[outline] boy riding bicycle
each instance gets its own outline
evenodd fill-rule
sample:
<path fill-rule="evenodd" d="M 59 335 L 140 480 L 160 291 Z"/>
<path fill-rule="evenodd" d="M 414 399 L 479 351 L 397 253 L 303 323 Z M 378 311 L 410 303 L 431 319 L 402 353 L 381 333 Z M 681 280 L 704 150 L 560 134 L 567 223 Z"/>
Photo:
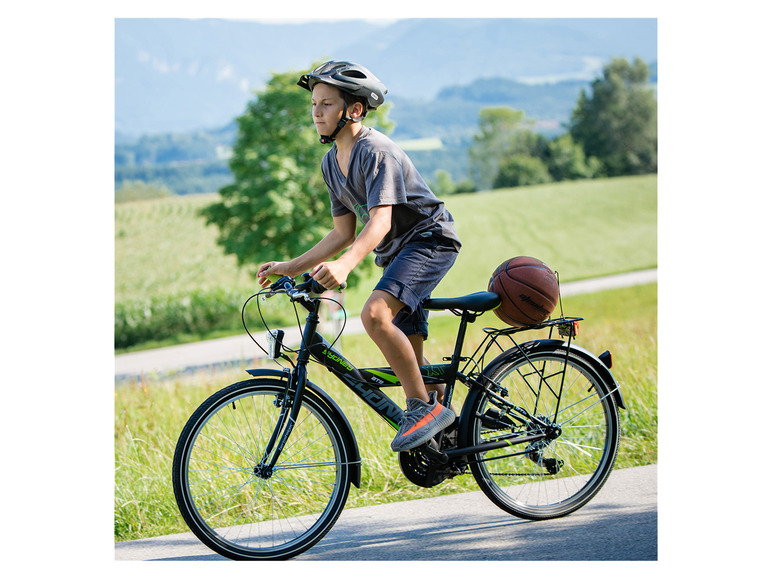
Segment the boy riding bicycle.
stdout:
<path fill-rule="evenodd" d="M 328 289 L 339 287 L 353 270 L 371 251 L 375 252 L 377 265 L 383 268 L 383 274 L 361 311 L 361 319 L 365 330 L 381 351 L 402 385 L 407 399 L 407 410 L 391 447 L 395 451 L 409 450 L 424 443 L 453 422 L 455 413 L 439 403 L 443 393 L 442 385 L 427 390 L 418 367 L 424 362 L 423 344 L 428 336 L 427 314 L 422 305 L 453 264 L 461 247 L 452 216 L 425 183 L 406 154 L 385 135 L 360 123 L 369 111 L 381 106 L 387 89 L 367 68 L 350 62 L 330 61 L 301 76 L 298 85 L 312 93 L 312 115 L 321 143 L 334 143 L 322 162 L 322 172 L 330 195 L 334 228 L 322 240 L 302 255 L 286 262 L 271 261 L 260 265 L 257 275 L 262 287 L 269 283 L 267 274 L 296 276 L 309 269 L 314 278 Z M 357 217 L 365 224 L 356 236 Z M 345 248 L 345 253 L 335 260 L 329 261 Z"/>

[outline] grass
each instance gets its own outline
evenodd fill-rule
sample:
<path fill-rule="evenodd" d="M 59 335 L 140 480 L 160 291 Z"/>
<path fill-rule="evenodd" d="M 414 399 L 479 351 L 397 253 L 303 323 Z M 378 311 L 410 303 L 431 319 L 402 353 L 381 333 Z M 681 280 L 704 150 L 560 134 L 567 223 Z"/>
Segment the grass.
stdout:
<path fill-rule="evenodd" d="M 490 273 L 505 259 L 519 255 L 529 255 L 541 259 L 559 272 L 562 282 L 652 267 L 657 265 L 657 176 L 645 176 L 570 182 L 451 196 L 444 201 L 453 215 L 464 246 L 456 263 L 435 294 L 459 295 L 485 289 Z M 248 269 L 239 270 L 234 256 L 225 256 L 216 244 L 217 228 L 206 225 L 196 211 L 214 200 L 216 195 L 198 195 L 118 204 L 115 210 L 115 301 L 218 287 L 243 288 L 245 299 L 256 286 Z M 374 276 L 347 292 L 347 308 L 352 315 L 359 312 L 375 281 Z"/>
<path fill-rule="evenodd" d="M 516 255 L 528 255 L 542 260 L 559 273 L 562 282 L 657 267 L 657 186 L 656 175 L 559 183 L 451 196 L 444 200 L 455 221 L 463 246 L 457 261 L 435 291 L 434 296 L 462 295 L 486 289 L 490 275 L 499 264 Z M 351 313 L 358 313 L 377 279 L 373 278 L 346 292 L 347 307 Z"/>
<path fill-rule="evenodd" d="M 210 394 L 228 384 L 247 377 L 243 370 L 177 375 L 170 379 L 151 377 L 115 388 L 115 540 L 120 541 L 187 531 L 174 502 L 170 476 L 171 463 L 177 437 L 189 415 Z M 565 314 L 583 316 L 577 343 L 593 352 L 612 351 L 615 363 L 613 371 L 623 390 L 627 409 L 621 413 L 623 434 L 617 468 L 657 463 L 657 285 L 650 284 L 563 299 Z M 396 455 L 388 449 L 393 432 L 328 372 L 311 367 L 311 378 L 334 397 L 350 420 L 358 440 L 363 460 L 362 488 L 352 488 L 347 508 L 427 497 L 478 489 L 471 475 L 458 476 L 430 489 L 415 487 L 400 473 Z M 457 325 L 455 317 L 437 317 L 431 322 L 432 334 L 426 348 L 428 357 L 437 359 L 451 351 Z M 380 354 L 366 335 L 347 337 L 342 348 L 351 361 L 360 366 L 374 366 L 384 364 Z M 496 324 L 494 319 L 482 318 L 471 327 L 466 343 L 468 348 L 481 340 L 483 326 Z M 401 392 L 396 388 L 392 396 L 400 403 L 405 402 Z"/>
<path fill-rule="evenodd" d="M 163 293 L 172 294 L 198 289 L 213 289 L 219 287 L 244 287 L 245 298 L 254 284 L 248 272 L 238 268 L 235 256 L 225 256 L 216 241 L 218 231 L 215 226 L 207 226 L 203 218 L 198 215 L 199 209 L 213 202 L 215 194 L 182 196 L 117 204 L 115 210 L 115 297 L 117 301 Z"/>

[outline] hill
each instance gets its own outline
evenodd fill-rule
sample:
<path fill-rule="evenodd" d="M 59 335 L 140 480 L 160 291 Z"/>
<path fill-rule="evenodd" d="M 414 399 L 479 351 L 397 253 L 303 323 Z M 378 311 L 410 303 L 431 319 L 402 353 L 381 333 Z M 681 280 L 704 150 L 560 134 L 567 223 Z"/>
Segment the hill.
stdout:
<path fill-rule="evenodd" d="M 479 78 L 503 78 L 529 84 L 550 83 L 566 80 L 590 81 L 612 57 L 640 57 L 649 63 L 657 59 L 657 20 L 644 18 L 620 19 L 409 19 L 386 22 L 360 21 L 319 21 L 294 24 L 208 19 L 117 19 L 115 25 L 115 131 L 136 137 L 142 134 L 185 132 L 224 126 L 243 111 L 246 103 L 276 71 L 303 70 L 325 57 L 358 61 L 375 71 L 389 88 L 389 98 L 432 100 L 447 86 L 464 86 Z"/>
<path fill-rule="evenodd" d="M 467 149 L 477 131 L 480 109 L 489 106 L 506 106 L 525 111 L 528 118 L 536 120 L 535 130 L 552 137 L 562 133 L 582 90 L 589 89 L 589 81 L 565 81 L 543 85 L 530 85 L 503 78 L 485 78 L 467 84 L 446 87 L 432 100 L 394 98 L 389 116 L 397 125 L 391 137 L 405 148 L 421 173 L 428 179 L 432 179 L 436 170 L 443 169 L 457 182 L 467 178 Z M 226 162 L 230 147 L 235 140 L 237 127 L 233 121 L 220 129 L 177 133 L 145 135 L 137 139 L 117 137 L 115 148 L 115 174 L 116 188 L 124 181 L 160 182 L 178 194 L 213 192 L 233 180 Z"/>
<path fill-rule="evenodd" d="M 313 63 L 332 56 L 367 63 L 389 87 L 390 116 L 397 125 L 392 137 L 403 145 L 424 177 L 431 180 L 440 168 L 456 182 L 469 178 L 467 149 L 476 130 L 481 107 L 506 105 L 523 111 L 536 122 L 535 129 L 551 137 L 562 133 L 580 94 L 612 57 L 642 58 L 651 63 L 652 83 L 656 83 L 657 20 L 651 19 L 498 19 L 410 19 L 384 22 L 354 21 L 305 22 L 296 24 L 208 19 L 116 19 L 115 188 L 130 180 L 161 184 L 178 194 L 213 192 L 232 181 L 226 158 L 236 135 L 235 119 L 274 71 L 305 70 Z M 320 54 L 318 39 L 323 37 L 325 54 Z"/>

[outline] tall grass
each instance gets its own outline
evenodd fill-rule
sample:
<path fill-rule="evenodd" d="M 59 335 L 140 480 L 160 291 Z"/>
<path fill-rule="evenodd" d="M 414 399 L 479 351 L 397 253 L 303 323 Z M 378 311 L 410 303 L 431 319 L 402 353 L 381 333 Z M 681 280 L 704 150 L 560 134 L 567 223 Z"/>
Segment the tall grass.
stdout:
<path fill-rule="evenodd" d="M 172 458 L 177 437 L 189 415 L 210 394 L 228 384 L 248 377 L 243 371 L 231 370 L 177 376 L 172 378 L 146 377 L 140 381 L 118 386 L 115 391 L 115 541 L 187 531 L 174 502 L 170 476 Z M 627 409 L 621 413 L 623 435 L 617 468 L 654 463 L 657 458 L 657 285 L 653 284 L 567 298 L 563 301 L 565 313 L 584 317 L 576 343 L 596 353 L 610 348 L 614 357 L 613 371 L 623 390 Z M 356 434 L 363 460 L 362 487 L 352 490 L 347 506 L 352 507 L 427 497 L 476 489 L 472 475 L 457 476 L 431 489 L 416 488 L 401 474 L 396 455 L 388 447 L 394 432 L 328 372 L 311 368 L 311 379 L 333 396 L 349 419 Z M 437 317 L 431 321 L 431 336 L 426 346 L 427 356 L 435 361 L 452 351 L 457 325 L 456 317 Z M 384 365 L 382 357 L 370 339 L 362 335 L 343 338 L 342 350 L 359 367 Z M 467 351 L 482 340 L 482 327 L 499 324 L 490 313 L 470 327 L 466 343 Z M 460 409 L 463 400 L 463 386 L 459 386 L 453 405 Z M 398 387 L 388 393 L 401 405 L 405 398 Z"/>

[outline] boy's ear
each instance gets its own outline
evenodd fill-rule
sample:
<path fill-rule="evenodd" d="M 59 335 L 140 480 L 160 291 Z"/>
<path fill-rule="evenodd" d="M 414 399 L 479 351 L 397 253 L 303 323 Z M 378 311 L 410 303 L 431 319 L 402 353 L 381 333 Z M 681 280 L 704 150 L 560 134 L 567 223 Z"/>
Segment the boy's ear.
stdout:
<path fill-rule="evenodd" d="M 363 104 L 360 102 L 355 102 L 352 106 L 350 110 L 350 115 L 352 118 L 359 119 L 364 117 L 365 110 Z"/>

